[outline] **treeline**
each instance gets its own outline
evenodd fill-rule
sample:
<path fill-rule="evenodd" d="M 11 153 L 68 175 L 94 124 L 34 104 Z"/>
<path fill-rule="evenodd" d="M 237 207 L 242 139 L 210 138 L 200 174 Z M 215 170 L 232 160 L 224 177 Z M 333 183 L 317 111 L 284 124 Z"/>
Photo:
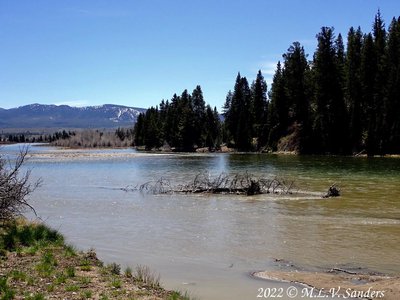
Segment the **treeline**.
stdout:
<path fill-rule="evenodd" d="M 57 140 L 62 139 L 66 139 L 76 134 L 74 131 L 70 131 L 62 130 L 64 131 L 60 131 L 50 134 L 40 134 L 32 133 L 28 132 L 24 133 L 2 134 L 0 137 L 0 141 L 4 143 L 50 143 Z"/>
<path fill-rule="evenodd" d="M 180 151 L 192 151 L 197 148 L 207 147 L 211 150 L 218 148 L 221 142 L 221 129 L 219 115 L 216 108 L 213 109 L 205 103 L 201 87 L 197 86 L 190 95 L 186 89 L 180 96 L 174 94 L 171 100 L 162 101 L 159 106 L 149 108 L 146 112 L 139 115 L 134 128 L 134 142 L 136 146 L 144 146 L 147 150 L 160 148 L 162 147 L 169 149 Z"/>
<path fill-rule="evenodd" d="M 228 93 L 225 108 L 227 136 L 230 143 L 237 148 L 245 151 L 265 149 L 296 151 L 300 153 L 329 154 L 348 154 L 365 153 L 369 155 L 395 153 L 400 153 L 400 119 L 396 116 L 400 115 L 400 19 L 393 19 L 387 32 L 379 11 L 374 20 L 372 33 L 363 34 L 360 28 L 349 28 L 346 50 L 340 33 L 336 38 L 332 27 L 323 27 L 317 36 L 318 45 L 312 61 L 308 61 L 303 47 L 298 42 L 294 43 L 283 56 L 283 63 L 278 62 L 277 68 L 269 95 L 269 101 L 266 101 L 265 85 L 260 72 L 251 90 L 246 79 L 238 75 L 233 93 Z"/>
<path fill-rule="evenodd" d="M 363 34 L 360 28 L 350 28 L 347 37 L 347 48 L 345 49 L 342 35 L 335 37 L 334 29 L 330 27 L 323 27 L 317 36 L 318 45 L 312 61 L 307 61 L 303 47 L 298 43 L 294 43 L 283 57 L 283 66 L 279 62 L 272 84 L 267 122 L 269 133 L 267 145 L 273 149 L 288 147 L 293 148 L 301 153 L 346 154 L 366 152 L 368 155 L 400 153 L 400 70 L 400 19 L 393 18 L 387 31 L 379 11 L 373 23 L 372 33 Z"/>
<path fill-rule="evenodd" d="M 136 145 L 145 145 L 147 149 L 157 148 L 167 144 L 180 150 L 192 150 L 198 147 L 207 147 L 214 148 L 223 143 L 240 151 L 295 151 L 299 153 L 322 154 L 359 154 L 378 155 L 400 153 L 400 69 L 400 19 L 393 18 L 387 30 L 379 11 L 374 19 L 372 33 L 363 33 L 360 28 L 348 30 L 346 48 L 341 33 L 336 36 L 332 27 L 323 27 L 317 35 L 318 45 L 311 61 L 298 41 L 293 43 L 283 56 L 283 62 L 278 62 L 271 89 L 267 93 L 267 85 L 260 70 L 251 85 L 246 78 L 238 74 L 233 91 L 228 92 L 223 110 L 224 123 L 220 124 L 217 111 L 205 106 L 203 97 L 199 85 L 190 96 L 186 90 L 180 96 L 174 95 L 171 101 L 161 102 L 159 107 L 151 108 L 144 114 L 140 115 L 134 131 Z"/>
<path fill-rule="evenodd" d="M 133 130 L 131 129 L 118 128 L 115 132 L 111 131 L 89 130 L 74 131 L 73 134 L 67 137 L 60 136 L 58 139 L 51 141 L 51 145 L 55 146 L 73 148 L 102 148 L 125 147 L 129 147 L 133 146 Z"/>
<path fill-rule="evenodd" d="M 118 128 L 114 131 L 90 130 L 78 130 L 68 131 L 64 130 L 55 132 L 51 134 L 44 134 L 40 135 L 27 132 L 26 133 L 8 134 L 2 134 L 0 137 L 0 143 L 49 143 L 54 146 L 77 148 L 101 148 L 124 147 L 129 147 L 133 146 L 133 128 Z"/>

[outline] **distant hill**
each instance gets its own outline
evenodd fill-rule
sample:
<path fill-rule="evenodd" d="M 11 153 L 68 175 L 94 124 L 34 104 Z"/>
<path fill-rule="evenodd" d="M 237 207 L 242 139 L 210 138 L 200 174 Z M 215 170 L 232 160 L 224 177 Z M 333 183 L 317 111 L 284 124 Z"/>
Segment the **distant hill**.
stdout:
<path fill-rule="evenodd" d="M 137 119 L 138 115 L 143 112 L 147 109 L 123 106 L 117 105 L 107 104 L 99 106 L 75 107 L 64 105 L 52 105 L 32 104 L 15 108 L 7 109 L 0 108 L 0 129 L 15 128 L 112 128 L 133 126 Z"/>

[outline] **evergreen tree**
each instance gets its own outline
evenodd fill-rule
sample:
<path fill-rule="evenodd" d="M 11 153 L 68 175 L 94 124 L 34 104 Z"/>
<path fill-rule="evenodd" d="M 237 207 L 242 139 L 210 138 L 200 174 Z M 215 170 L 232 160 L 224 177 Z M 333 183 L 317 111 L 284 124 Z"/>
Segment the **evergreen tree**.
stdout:
<path fill-rule="evenodd" d="M 230 146 L 234 143 L 233 138 L 232 130 L 234 130 L 234 119 L 233 110 L 231 109 L 232 103 L 233 94 L 231 90 L 227 92 L 227 94 L 223 108 L 223 114 L 224 121 L 222 131 L 222 140 L 227 143 L 228 146 Z"/>
<path fill-rule="evenodd" d="M 374 46 L 373 38 L 371 33 L 365 35 L 362 49 L 361 66 L 362 95 L 362 101 L 364 104 L 365 109 L 364 113 L 366 121 L 364 125 L 366 150 L 368 155 L 374 155 L 376 152 L 376 139 L 377 139 L 375 130 L 376 126 L 376 116 L 377 110 L 375 105 L 374 90 L 375 79 L 377 72 L 377 63 L 376 50 Z"/>
<path fill-rule="evenodd" d="M 360 27 L 359 26 L 356 32 L 353 27 L 351 27 L 348 34 L 347 43 L 347 55 L 345 67 L 345 100 L 349 113 L 350 138 L 351 142 L 351 146 L 353 153 L 357 153 L 363 150 L 363 121 L 365 117 L 364 110 L 364 105 L 362 95 L 361 66 L 362 35 Z"/>
<path fill-rule="evenodd" d="M 293 132 L 295 133 L 294 142 L 297 146 L 297 150 L 301 153 L 308 152 L 311 132 L 310 119 L 309 120 L 310 106 L 308 91 L 307 72 L 309 72 L 309 68 L 304 49 L 298 42 L 295 42 L 288 50 L 284 56 L 284 85 L 286 96 L 288 103 L 288 124 Z"/>
<path fill-rule="evenodd" d="M 317 36 L 318 42 L 318 46 L 314 58 L 314 68 L 316 107 L 316 116 L 314 128 L 317 135 L 320 139 L 319 151 L 323 153 L 343 154 L 347 151 L 346 147 L 347 141 L 346 135 L 348 131 L 347 122 L 347 117 L 343 97 L 341 82 L 340 70 L 337 61 L 337 52 L 334 45 L 334 37 L 333 28 L 323 27 L 321 31 Z"/>
<path fill-rule="evenodd" d="M 150 150 L 150 149 L 159 147 L 161 143 L 160 142 L 160 137 L 158 109 L 157 107 L 155 108 L 152 107 L 146 111 L 145 119 L 146 121 L 144 141 L 145 140 L 146 149 Z"/>
<path fill-rule="evenodd" d="M 237 74 L 234 90 L 232 94 L 228 93 L 224 107 L 224 111 L 226 135 L 228 138 L 232 138 L 233 146 L 240 151 L 249 151 L 252 147 L 252 138 L 253 134 L 252 129 L 253 120 L 252 115 L 252 94 L 246 77 L 241 77 L 240 73 Z M 229 143 L 232 141 L 228 140 L 226 141 Z"/>
<path fill-rule="evenodd" d="M 389 28 L 387 47 L 387 60 L 388 62 L 386 94 L 384 104 L 384 121 L 383 123 L 384 141 L 386 153 L 400 153 L 400 117 L 399 119 L 400 111 L 400 19 L 393 18 Z"/>
<path fill-rule="evenodd" d="M 191 96 L 189 95 L 187 90 L 184 90 L 181 96 L 180 110 L 180 115 L 178 116 L 179 120 L 179 135 L 181 139 L 177 145 L 179 149 L 186 151 L 193 151 L 194 147 L 196 135 L 195 124 L 195 117 L 192 104 Z"/>
<path fill-rule="evenodd" d="M 232 103 L 237 106 L 238 118 L 234 137 L 235 143 L 236 148 L 241 151 L 248 151 L 252 149 L 252 123 L 253 121 L 251 111 L 251 93 L 249 85 L 246 76 L 240 79 L 238 86 L 235 85 L 235 90 L 233 95 L 233 99 Z"/>
<path fill-rule="evenodd" d="M 195 144 L 199 147 L 204 147 L 206 143 L 205 123 L 206 121 L 206 107 L 201 88 L 199 84 L 192 92 L 192 102 L 194 118 L 193 123 L 194 121 L 194 135 L 193 139 Z"/>
<path fill-rule="evenodd" d="M 242 95 L 242 87 L 241 89 L 242 79 L 240 73 L 238 73 L 235 84 L 233 93 L 228 93 L 225 103 L 224 108 L 225 126 L 227 134 L 226 134 L 229 139 L 227 141 L 229 145 L 233 144 L 236 148 L 237 138 L 237 132 L 239 116 L 241 112 L 242 105 L 241 103 L 243 98 Z"/>
<path fill-rule="evenodd" d="M 220 142 L 219 139 L 221 132 L 221 127 L 219 117 L 219 115 L 216 109 L 217 108 L 212 109 L 210 105 L 207 105 L 206 108 L 205 122 L 204 126 L 205 130 L 205 146 L 206 146 L 212 151 L 219 147 Z"/>
<path fill-rule="evenodd" d="M 379 154 L 383 154 L 385 150 L 384 139 L 383 141 L 384 133 L 383 129 L 384 127 L 384 107 L 385 87 L 387 78 L 386 45 L 386 31 L 384 22 L 381 16 L 380 11 L 377 12 L 373 26 L 373 31 L 374 43 L 376 54 L 377 69 L 374 86 L 374 108 L 376 111 L 376 124 L 374 130 L 375 139 L 376 145 L 376 150 Z"/>
<path fill-rule="evenodd" d="M 281 62 L 278 62 L 276 71 L 273 78 L 273 81 L 270 93 L 270 97 L 271 101 L 269 106 L 268 117 L 268 129 L 269 127 L 268 145 L 272 150 L 276 151 L 279 139 L 287 134 L 288 124 L 288 116 L 289 106 L 287 97 L 285 91 L 284 73 L 281 66 Z"/>
<path fill-rule="evenodd" d="M 168 144 L 172 147 L 178 147 L 182 138 L 180 137 L 181 132 L 179 126 L 180 126 L 179 121 L 179 117 L 181 114 L 180 103 L 180 97 L 175 93 L 171 99 L 169 107 L 168 107 L 166 119 L 164 127 L 165 135 L 165 139 Z"/>
<path fill-rule="evenodd" d="M 267 125 L 267 113 L 268 109 L 267 94 L 267 84 L 262 74 L 261 70 L 259 70 L 256 79 L 253 83 L 251 88 L 252 98 L 251 108 L 252 112 L 253 126 L 252 130 L 255 137 L 257 141 L 257 149 L 266 144 L 267 140 L 266 131 L 267 133 L 266 123 Z"/>
<path fill-rule="evenodd" d="M 135 124 L 134 129 L 134 144 L 137 146 L 143 146 L 144 144 L 144 113 L 140 113 Z"/>

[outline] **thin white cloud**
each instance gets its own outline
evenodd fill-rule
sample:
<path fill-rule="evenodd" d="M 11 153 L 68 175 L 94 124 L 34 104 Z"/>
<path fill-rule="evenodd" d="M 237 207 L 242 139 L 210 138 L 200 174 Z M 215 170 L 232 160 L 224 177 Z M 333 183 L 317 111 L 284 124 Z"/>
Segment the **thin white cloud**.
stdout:
<path fill-rule="evenodd" d="M 273 76 L 275 73 L 277 65 L 277 62 L 265 61 L 267 62 L 263 62 L 261 66 L 261 71 L 264 75 L 265 76 Z"/>
<path fill-rule="evenodd" d="M 261 61 L 259 70 L 260 69 L 269 88 L 270 88 L 271 85 L 273 80 L 273 77 L 276 71 L 278 61 L 266 60 L 262 62 Z"/>

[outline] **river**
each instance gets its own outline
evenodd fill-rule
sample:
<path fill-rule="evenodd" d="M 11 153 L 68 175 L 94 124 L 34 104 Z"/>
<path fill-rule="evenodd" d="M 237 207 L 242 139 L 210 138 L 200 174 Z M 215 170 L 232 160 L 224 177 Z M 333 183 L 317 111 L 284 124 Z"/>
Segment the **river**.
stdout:
<path fill-rule="evenodd" d="M 32 169 L 31 180 L 41 178 L 44 184 L 30 196 L 30 201 L 42 219 L 65 235 L 68 241 L 81 249 L 94 248 L 103 261 L 119 263 L 123 266 L 147 265 L 161 275 L 161 281 L 166 288 L 186 291 L 199 299 L 256 299 L 259 288 L 276 287 L 287 287 L 287 284 L 255 279 L 249 275 L 254 271 L 282 268 L 286 263 L 305 270 L 325 270 L 335 267 L 356 268 L 388 274 L 400 274 L 400 158 L 367 158 L 306 156 L 293 156 L 262 154 L 164 154 L 139 153 L 132 149 L 110 150 L 60 150 L 50 147 L 31 146 L 30 152 L 32 156 L 25 167 Z M 215 176 L 222 172 L 239 173 L 246 171 L 257 176 L 283 178 L 294 183 L 293 192 L 306 190 L 307 194 L 242 196 L 232 195 L 150 195 L 137 192 L 126 192 L 120 189 L 158 179 L 162 177 L 176 183 L 186 183 L 203 171 Z M 322 199 L 321 195 L 334 183 L 340 187 L 342 195 L 337 198 Z M 11 154 L 18 151 L 18 144 L 1 147 L 0 153 Z"/>

